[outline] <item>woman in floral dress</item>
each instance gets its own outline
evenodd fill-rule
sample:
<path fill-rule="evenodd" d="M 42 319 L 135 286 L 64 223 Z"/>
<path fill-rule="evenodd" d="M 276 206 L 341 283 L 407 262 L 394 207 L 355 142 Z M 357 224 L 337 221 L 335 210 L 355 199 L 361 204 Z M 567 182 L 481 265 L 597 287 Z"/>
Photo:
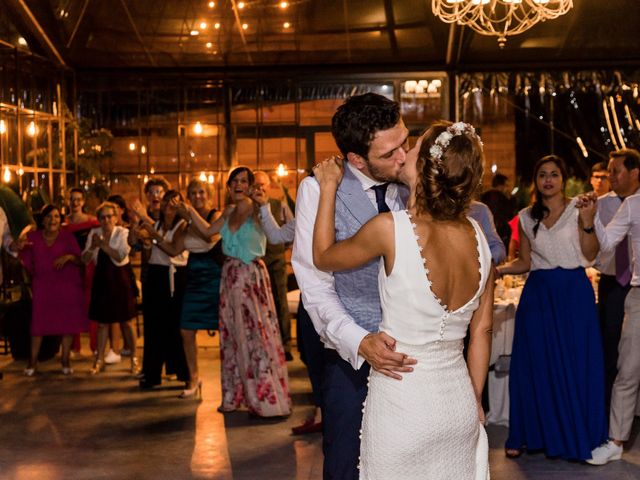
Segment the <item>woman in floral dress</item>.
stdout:
<path fill-rule="evenodd" d="M 253 181 L 253 173 L 246 167 L 237 167 L 230 173 L 227 185 L 231 199 L 235 206 L 229 215 L 225 215 L 210 225 L 200 217 L 192 207 L 187 207 L 193 224 L 205 234 L 210 235 L 220 231 L 223 243 L 223 251 L 226 257 L 221 276 L 219 320 L 220 318 L 220 331 L 222 398 L 221 412 L 231 412 L 245 404 L 251 414 L 262 417 L 287 416 L 292 411 L 288 385 L 288 374 L 267 270 L 261 258 L 265 254 L 266 238 L 255 216 L 256 209 L 249 195 Z"/>

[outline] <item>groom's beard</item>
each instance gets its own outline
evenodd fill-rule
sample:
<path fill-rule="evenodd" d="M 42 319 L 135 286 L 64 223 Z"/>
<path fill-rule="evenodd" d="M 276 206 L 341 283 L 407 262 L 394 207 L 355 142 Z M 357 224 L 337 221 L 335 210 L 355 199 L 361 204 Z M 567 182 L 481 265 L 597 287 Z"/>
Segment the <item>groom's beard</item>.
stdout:
<path fill-rule="evenodd" d="M 402 183 L 399 177 L 402 167 L 398 168 L 395 172 L 389 172 L 391 173 L 384 172 L 379 168 L 373 165 L 369 160 L 364 160 L 366 161 L 371 178 L 379 182 L 383 182 Z"/>

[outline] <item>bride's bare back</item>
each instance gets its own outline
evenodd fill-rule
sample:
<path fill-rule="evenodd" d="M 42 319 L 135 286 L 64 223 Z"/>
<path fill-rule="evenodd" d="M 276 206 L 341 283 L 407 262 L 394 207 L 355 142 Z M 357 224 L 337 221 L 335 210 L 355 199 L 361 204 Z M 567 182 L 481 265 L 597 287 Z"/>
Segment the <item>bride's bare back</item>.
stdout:
<path fill-rule="evenodd" d="M 414 230 L 418 237 L 417 242 L 422 249 L 421 253 L 425 261 L 426 274 L 431 284 L 431 291 L 449 311 L 454 311 L 466 305 L 475 295 L 480 285 L 480 266 L 478 254 L 478 243 L 475 230 L 468 220 L 452 221 L 435 221 L 413 216 L 412 221 L 415 225 Z"/>

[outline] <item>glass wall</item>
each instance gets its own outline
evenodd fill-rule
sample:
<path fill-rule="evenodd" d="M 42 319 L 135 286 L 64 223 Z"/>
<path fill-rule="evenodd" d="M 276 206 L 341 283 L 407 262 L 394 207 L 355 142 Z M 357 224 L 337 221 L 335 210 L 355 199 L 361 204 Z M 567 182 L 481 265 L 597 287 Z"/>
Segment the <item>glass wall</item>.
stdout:
<path fill-rule="evenodd" d="M 218 204 L 222 203 L 227 171 L 237 164 L 265 171 L 280 182 L 293 197 L 298 183 L 314 163 L 337 151 L 330 131 L 331 117 L 346 97 L 359 93 L 376 92 L 400 101 L 404 120 L 416 136 L 431 120 L 448 116 L 446 75 L 434 72 L 422 74 L 386 74 L 314 80 L 223 80 L 119 76 L 78 76 L 78 115 L 81 122 L 90 122 L 92 132 L 102 128 L 112 136 L 107 154 L 99 166 L 99 175 L 115 193 L 139 193 L 148 175 L 163 175 L 175 188 L 184 189 L 191 177 L 206 179 L 216 187 Z M 83 182 L 96 180 L 97 175 L 93 179 L 86 177 Z"/>
<path fill-rule="evenodd" d="M 67 130 L 73 131 L 74 122 L 66 98 L 66 73 L 50 62 L 24 50 L 0 42 L 0 166 L 2 182 L 12 188 L 26 199 L 31 198 L 28 193 L 36 192 L 43 202 L 55 201 L 63 196 L 68 179 L 74 180 L 73 170 L 68 168 L 71 159 L 71 168 L 75 159 L 72 142 L 68 143 Z"/>

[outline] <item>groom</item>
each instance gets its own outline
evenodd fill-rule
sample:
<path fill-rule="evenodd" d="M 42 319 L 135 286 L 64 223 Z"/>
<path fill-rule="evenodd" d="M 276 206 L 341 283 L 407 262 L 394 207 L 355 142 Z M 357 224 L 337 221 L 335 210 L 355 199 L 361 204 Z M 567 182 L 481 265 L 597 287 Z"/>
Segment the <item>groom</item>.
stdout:
<path fill-rule="evenodd" d="M 319 185 L 313 177 L 307 177 L 299 186 L 296 205 L 296 228 L 292 262 L 305 307 L 325 345 L 325 377 L 323 383 L 323 446 L 325 479 L 357 479 L 363 403 L 367 394 L 368 378 L 370 367 L 392 378 L 401 379 L 400 373 L 412 371 L 414 360 L 395 350 L 395 340 L 384 333 L 377 333 L 381 318 L 381 308 L 378 290 L 379 260 L 360 268 L 332 274 L 319 271 L 313 266 L 312 249 L 313 232 L 319 197 Z M 336 213 L 336 237 L 338 241 L 351 237 L 370 219 L 378 213 L 404 209 L 408 190 L 396 183 L 408 149 L 408 131 L 401 118 L 398 104 L 378 94 L 368 93 L 349 98 L 339 107 L 332 120 L 332 133 L 345 161 L 344 176 L 337 192 Z"/>

